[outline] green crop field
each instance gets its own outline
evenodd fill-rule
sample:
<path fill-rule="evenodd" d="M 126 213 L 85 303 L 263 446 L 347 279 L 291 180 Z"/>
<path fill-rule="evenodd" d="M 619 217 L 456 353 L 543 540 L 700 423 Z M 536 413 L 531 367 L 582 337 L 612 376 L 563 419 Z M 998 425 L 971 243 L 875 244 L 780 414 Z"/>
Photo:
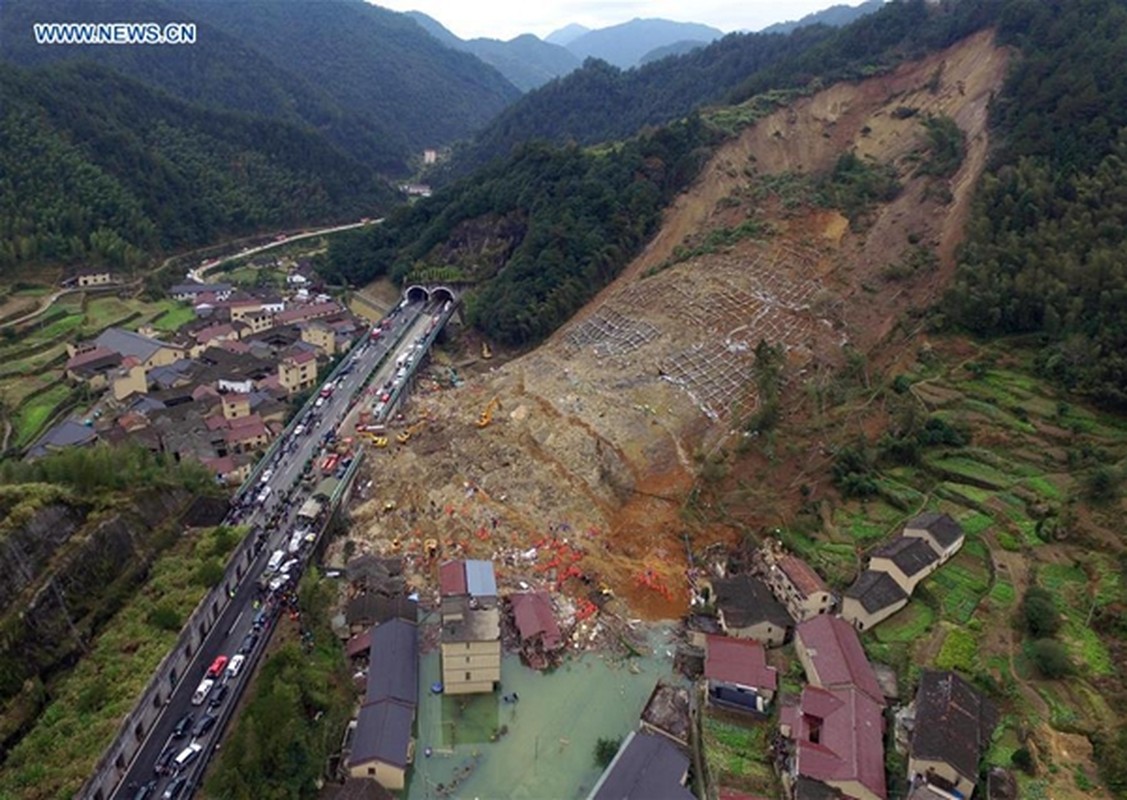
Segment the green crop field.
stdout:
<path fill-rule="evenodd" d="M 935 612 L 925 603 L 915 599 L 903 609 L 875 627 L 875 635 L 878 641 L 885 643 L 900 642 L 911 643 L 919 639 L 930 630 L 935 620 Z"/>
<path fill-rule="evenodd" d="M 976 552 L 972 545 L 982 546 L 980 542 L 967 542 L 961 552 L 927 579 L 928 589 L 938 598 L 943 618 L 962 624 L 970 620 L 979 602 L 990 588 L 989 572 L 984 559 L 984 552 Z"/>
<path fill-rule="evenodd" d="M 26 446 L 36 437 L 52 415 L 56 407 L 70 395 L 71 389 L 65 385 L 59 385 L 24 402 L 13 416 L 14 436 L 13 444 L 18 447 Z"/>
<path fill-rule="evenodd" d="M 771 762 L 769 741 L 773 728 L 767 723 L 750 721 L 745 725 L 730 722 L 706 712 L 702 721 L 704 753 L 717 784 L 773 796 L 775 792 L 775 778 Z"/>
<path fill-rule="evenodd" d="M 153 327 L 160 331 L 171 332 L 177 330 L 183 325 L 195 319 L 195 310 L 189 305 L 175 301 L 166 301 L 160 305 L 160 311 L 151 318 Z"/>

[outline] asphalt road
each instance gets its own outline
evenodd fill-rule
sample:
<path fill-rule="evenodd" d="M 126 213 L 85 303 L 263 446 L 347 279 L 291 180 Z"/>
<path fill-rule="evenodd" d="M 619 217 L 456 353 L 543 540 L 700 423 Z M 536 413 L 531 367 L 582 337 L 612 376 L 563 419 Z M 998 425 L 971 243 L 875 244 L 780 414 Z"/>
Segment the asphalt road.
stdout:
<path fill-rule="evenodd" d="M 258 555 L 235 589 L 233 599 L 223 611 L 177 683 L 160 716 L 111 799 L 132 800 L 142 787 L 153 786 L 149 799 L 160 798 L 179 775 L 187 778 L 177 799 L 190 797 L 203 775 L 209 756 L 213 753 L 240 694 L 254 668 L 280 610 L 282 590 L 264 596 L 258 585 L 274 550 L 287 550 L 284 560 L 297 557 L 300 562 L 290 571 L 294 578 L 300 575 L 310 549 L 306 546 L 293 555 L 286 548 L 297 525 L 297 513 L 313 488 L 299 484 L 305 462 L 320 456 L 327 434 L 347 435 L 362 405 L 360 391 L 372 376 L 368 398 L 393 377 L 400 353 L 415 352 L 414 342 L 440 313 L 438 308 L 425 311 L 422 303 L 413 303 L 391 313 L 393 324 L 377 341 L 367 341 L 349 354 L 347 374 L 339 371 L 334 391 L 319 407 L 304 411 L 299 423 L 305 429 L 299 434 L 295 426 L 260 475 L 269 478 L 246 492 L 243 501 L 229 515 L 226 523 L 250 526 L 250 536 L 261 536 Z M 269 616 L 237 677 L 224 674 L 214 685 L 212 696 L 221 683 L 229 687 L 226 696 L 216 708 L 192 704 L 192 697 L 212 662 L 221 655 L 233 658 L 255 626 L 254 621 L 261 607 Z M 162 754 L 171 750 L 173 758 L 192 743 L 201 744 L 200 754 L 177 775 L 156 773 L 155 767 Z M 211 730 L 198 736 L 173 737 L 175 724 L 190 714 L 192 729 L 207 712 L 218 718 Z M 389 348 L 394 348 L 391 359 L 373 375 Z M 269 486 L 269 496 L 259 503 L 260 492 Z"/>

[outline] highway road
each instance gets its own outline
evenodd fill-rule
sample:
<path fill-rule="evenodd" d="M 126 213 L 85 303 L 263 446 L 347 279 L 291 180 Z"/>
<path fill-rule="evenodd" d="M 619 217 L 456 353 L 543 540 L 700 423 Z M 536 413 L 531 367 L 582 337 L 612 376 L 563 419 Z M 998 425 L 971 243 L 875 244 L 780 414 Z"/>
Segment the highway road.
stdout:
<path fill-rule="evenodd" d="M 198 784 L 240 694 L 249 679 L 281 608 L 287 584 L 275 590 L 263 590 L 268 561 L 276 550 L 286 551 L 282 560 L 298 559 L 289 572 L 290 584 L 296 583 L 311 549 L 306 545 L 292 555 L 287 546 L 298 525 L 298 512 L 313 490 L 313 482 L 301 483 L 303 468 L 311 458 L 319 462 L 327 437 L 350 433 L 362 405 L 381 387 L 395 379 L 396 362 L 402 354 L 418 355 L 417 342 L 443 313 L 439 307 L 424 309 L 422 302 L 397 306 L 389 316 L 390 326 L 375 342 L 367 338 L 352 350 L 336 374 L 332 393 L 317 404 L 312 402 L 289 429 L 260 474 L 255 486 L 244 491 L 225 523 L 250 526 L 250 536 L 256 536 L 257 556 L 234 591 L 233 598 L 219 617 L 178 682 L 159 717 L 111 799 L 126 800 L 143 797 L 155 800 L 179 785 L 176 799 L 189 798 Z M 193 704 L 193 696 L 213 661 L 220 656 L 233 657 L 242 650 L 246 660 L 237 676 L 223 672 L 203 704 Z M 199 753 L 184 768 L 161 773 L 155 768 L 162 758 L 174 759 L 192 744 L 200 744 Z M 213 728 L 196 736 L 194 730 L 206 713 L 216 717 Z M 174 735 L 176 724 L 190 715 L 188 733 Z M 222 701 L 209 709 L 220 685 L 228 686 Z M 374 388 L 362 397 L 364 387 L 370 383 Z M 249 634 L 259 633 L 250 647 Z M 390 349 L 391 355 L 377 370 Z"/>
<path fill-rule="evenodd" d="M 230 256 L 224 257 L 210 263 L 189 270 L 187 277 L 191 280 L 203 283 L 207 273 L 230 261 L 248 257 L 301 240 L 353 229 L 383 222 L 383 218 L 373 220 L 368 220 L 325 228 L 305 233 L 296 234 L 252 248 L 248 248 Z"/>

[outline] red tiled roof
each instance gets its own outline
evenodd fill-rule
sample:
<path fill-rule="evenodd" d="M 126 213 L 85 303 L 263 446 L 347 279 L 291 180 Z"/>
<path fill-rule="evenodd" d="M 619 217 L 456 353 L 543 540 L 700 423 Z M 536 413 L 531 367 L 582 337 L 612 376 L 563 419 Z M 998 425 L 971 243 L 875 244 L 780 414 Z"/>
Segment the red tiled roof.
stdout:
<path fill-rule="evenodd" d="M 366 654 L 369 650 L 371 646 L 372 627 L 349 639 L 346 644 L 346 656 L 351 659 Z"/>
<path fill-rule="evenodd" d="M 303 350 L 286 357 L 285 361 L 295 364 L 303 364 L 316 359 L 316 355 L 313 351 Z"/>
<path fill-rule="evenodd" d="M 225 475 L 235 470 L 236 466 L 233 458 L 229 456 L 207 459 L 203 459 L 201 463 L 209 470 L 214 473 L 221 475 Z"/>
<path fill-rule="evenodd" d="M 205 327 L 195 332 L 194 337 L 199 343 L 206 343 L 214 339 L 224 336 L 228 336 L 234 332 L 234 328 L 229 323 L 220 323 Z"/>
<path fill-rule="evenodd" d="M 218 391 L 213 387 L 209 385 L 200 385 L 195 387 L 191 393 L 193 400 L 198 401 L 207 396 L 218 397 Z"/>
<path fill-rule="evenodd" d="M 225 417 L 220 414 L 205 418 L 204 422 L 208 430 L 212 431 L 229 428 L 229 422 L 226 417 Z"/>
<path fill-rule="evenodd" d="M 709 635 L 705 637 L 707 642 L 704 675 L 708 679 L 755 688 L 777 689 L 777 674 L 775 669 L 766 664 L 765 651 L 761 643 L 752 640 L 713 635 Z"/>
<path fill-rule="evenodd" d="M 242 425 L 231 429 L 227 433 L 225 438 L 228 443 L 235 443 L 248 441 L 262 437 L 268 437 L 268 432 L 261 420 L 257 420 L 254 424 Z"/>
<path fill-rule="evenodd" d="M 241 354 L 250 352 L 250 347 L 247 343 L 237 340 L 228 339 L 215 342 L 214 346 L 218 347 L 232 353 Z"/>
<path fill-rule="evenodd" d="M 791 554 L 786 554 L 777 563 L 778 567 L 785 573 L 797 590 L 808 597 L 816 592 L 829 592 L 829 588 L 824 581 L 807 563 Z"/>
<path fill-rule="evenodd" d="M 513 593 L 510 597 L 512 603 L 515 620 L 522 639 L 529 639 L 542 634 L 544 647 L 552 650 L 561 644 L 561 634 L 548 596 L 545 592 Z"/>
<path fill-rule="evenodd" d="M 465 570 L 463 561 L 451 561 L 440 565 L 439 581 L 440 585 L 440 594 L 444 596 L 463 595 L 468 593 Z"/>
<path fill-rule="evenodd" d="M 106 347 L 99 345 L 88 351 L 77 354 L 67 361 L 65 367 L 66 370 L 71 370 L 84 364 L 95 361 L 102 358 L 115 355 L 114 351 Z"/>
<path fill-rule="evenodd" d="M 257 413 L 253 413 L 242 417 L 236 418 L 229 420 L 229 427 L 234 430 L 255 425 L 262 425 L 265 423 Z M 249 403 L 249 397 L 247 399 Z"/>
<path fill-rule="evenodd" d="M 275 320 L 278 325 L 284 325 L 329 315 L 342 309 L 335 301 L 326 301 L 328 302 L 317 303 L 289 308 L 277 314 Z"/>
<path fill-rule="evenodd" d="M 886 797 L 883 743 L 883 722 L 881 706 L 861 692 L 851 688 L 829 691 L 808 685 L 802 692 L 792 735 L 795 740 L 795 771 L 799 775 L 833 785 L 848 782 L 858 782 L 878 797 Z M 811 741 L 814 731 L 818 732 L 817 741 Z"/>
<path fill-rule="evenodd" d="M 883 706 L 884 697 L 871 665 L 867 659 L 855 629 L 843 619 L 826 615 L 819 615 L 799 624 L 796 631 L 796 637 L 807 651 L 815 673 L 807 676 L 810 681 L 828 689 L 855 687 Z"/>

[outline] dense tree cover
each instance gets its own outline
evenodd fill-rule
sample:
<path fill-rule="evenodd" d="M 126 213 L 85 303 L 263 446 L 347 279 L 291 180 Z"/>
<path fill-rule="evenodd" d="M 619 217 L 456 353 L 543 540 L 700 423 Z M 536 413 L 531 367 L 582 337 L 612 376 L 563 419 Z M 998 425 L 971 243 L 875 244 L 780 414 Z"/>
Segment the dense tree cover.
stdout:
<path fill-rule="evenodd" d="M 1127 189 L 1127 62 L 1127 5 L 1121 0 L 1073 0 L 1054 2 L 1011 0 L 1001 14 L 1000 35 L 1021 50 L 993 117 L 1001 143 L 977 196 L 955 285 L 943 309 L 951 320 L 979 334 L 1040 334 L 1045 341 L 1038 358 L 1039 370 L 1066 386 L 1109 404 L 1127 406 Z"/>
<path fill-rule="evenodd" d="M 180 462 L 140 447 L 98 445 L 87 448 L 69 448 L 32 461 L 9 459 L 0 462 L 0 487 L 39 484 L 66 487 L 89 499 L 98 491 L 136 490 L 141 488 L 179 486 L 198 491 L 214 485 L 213 477 L 200 463 L 190 461 Z"/>
<path fill-rule="evenodd" d="M 402 172 L 409 153 L 469 135 L 520 94 L 492 68 L 465 54 L 446 49 L 406 17 L 358 0 L 318 3 L 283 0 L 275 2 L 164 2 L 160 0 L 116 0 L 112 3 L 90 3 L 79 0 L 11 0 L 0 5 L 0 59 L 22 66 L 39 66 L 60 61 L 89 60 L 168 91 L 176 97 L 207 107 L 254 113 L 316 129 L 359 161 L 383 170 Z M 194 45 L 127 47 L 38 46 L 31 35 L 32 23 L 56 20 L 196 22 L 198 39 Z"/>
<path fill-rule="evenodd" d="M 514 219 L 511 250 L 501 269 L 472 276 L 479 282 L 466 301 L 472 322 L 497 341 L 516 346 L 533 344 L 549 334 L 613 278 L 654 231 L 664 204 L 697 173 L 712 134 L 696 116 L 600 153 L 539 143 L 524 146 L 510 160 L 487 168 L 416 205 L 396 212 L 385 223 L 349 237 L 334 237 L 324 267 L 330 274 L 357 284 L 387 272 L 400 281 L 420 265 L 426 269 L 428 256 L 443 244 L 460 224 L 484 217 Z"/>
<path fill-rule="evenodd" d="M 200 109 L 93 65 L 73 64 L 28 72 L 0 64 L 0 271 L 24 263 L 85 261 L 130 267 L 152 251 L 207 243 L 227 234 L 361 217 L 390 201 L 391 191 L 375 174 L 307 130 L 258 117 Z"/>
<path fill-rule="evenodd" d="M 946 0 L 937 4 L 917 0 L 895 2 L 840 29 L 821 25 L 806 26 L 787 34 L 733 34 L 698 50 L 624 71 L 592 58 L 580 69 L 531 92 L 500 114 L 458 158 L 450 173 L 456 175 L 495 157 L 507 155 L 515 145 L 533 138 L 590 143 L 626 138 L 644 127 L 679 118 L 705 103 L 738 102 L 771 89 L 807 87 L 813 82 L 857 78 L 936 48 L 946 46 L 994 21 L 1001 0 Z"/>

